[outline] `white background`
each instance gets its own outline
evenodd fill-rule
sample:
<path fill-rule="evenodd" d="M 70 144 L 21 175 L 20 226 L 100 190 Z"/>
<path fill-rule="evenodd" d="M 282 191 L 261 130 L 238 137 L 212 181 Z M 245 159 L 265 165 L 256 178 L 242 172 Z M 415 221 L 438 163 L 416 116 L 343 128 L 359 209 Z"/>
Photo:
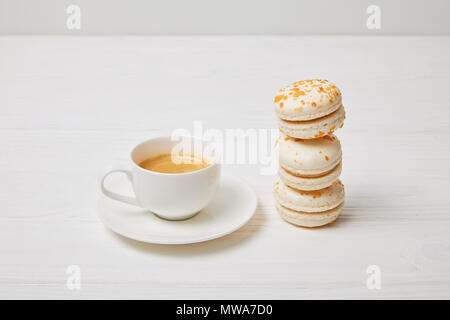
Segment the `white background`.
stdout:
<path fill-rule="evenodd" d="M 162 37 L 125 36 L 89 37 L 53 36 L 0 36 L 0 298 L 76 298 L 262 298 L 266 299 L 329 298 L 450 298 L 450 199 L 448 195 L 450 176 L 450 37 L 378 37 L 366 36 L 178 36 Z M 108 165 L 126 162 L 130 147 L 149 137 L 169 133 L 176 128 L 192 129 L 193 121 L 202 119 L 204 128 L 276 128 L 276 118 L 272 108 L 272 98 L 277 89 L 297 80 L 318 77 L 331 79 L 341 88 L 347 117 L 344 127 L 336 132 L 343 145 L 344 161 L 342 179 L 346 188 L 346 204 L 341 217 L 330 226 L 313 230 L 294 227 L 279 218 L 273 206 L 272 189 L 276 176 L 261 176 L 257 165 L 228 166 L 224 172 L 242 177 L 257 192 L 259 204 L 255 215 L 245 227 L 226 237 L 203 243 L 179 246 L 148 245 L 123 238 L 106 229 L 97 218 L 98 179 Z M 24 8 L 24 1 L 1 1 L 2 32 L 62 32 L 66 22 L 58 7 L 47 4 L 26 14 L 34 17 L 29 24 L 15 23 L 5 12 L 5 8 Z M 419 32 L 448 33 L 448 20 L 439 20 L 431 13 L 421 28 L 397 13 L 399 33 L 407 26 Z M 349 7 L 352 12 L 361 12 L 357 23 L 349 16 L 342 19 L 344 28 L 355 33 L 365 32 L 365 8 Z M 81 290 L 68 290 L 66 269 L 70 264 L 81 267 Z M 381 290 L 369 290 L 366 286 L 368 265 L 378 265 L 381 269 Z M 125 22 L 116 18 L 118 32 L 154 30 L 150 25 L 140 24 L 129 30 Z M 116 23 L 105 17 L 103 22 L 80 32 L 103 32 Z M 194 23 L 186 27 L 204 31 L 237 30 L 231 20 L 218 29 L 202 27 Z M 269 31 L 287 30 L 279 17 Z M 414 12 L 430 12 L 422 6 L 407 7 Z M 111 4 L 117 15 L 119 2 L 103 1 Z M 388 24 L 390 12 L 382 8 L 382 13 Z M 246 26 L 265 26 L 256 19 Z M 141 23 L 141 13 L 132 12 Z"/>
<path fill-rule="evenodd" d="M 437 35 L 450 34 L 450 0 L 338 0 L 215 0 L 38 0 L 0 0 L 0 33 L 7 34 L 142 34 L 150 35 L 205 34 L 223 35 L 254 34 L 262 35 L 273 34 L 293 35 L 308 34 L 368 34 Z M 375 31 L 366 29 L 366 8 L 374 3 L 382 9 L 383 28 Z M 78 30 L 66 30 L 66 8 L 71 4 L 79 5 L 82 11 L 82 28 Z"/>

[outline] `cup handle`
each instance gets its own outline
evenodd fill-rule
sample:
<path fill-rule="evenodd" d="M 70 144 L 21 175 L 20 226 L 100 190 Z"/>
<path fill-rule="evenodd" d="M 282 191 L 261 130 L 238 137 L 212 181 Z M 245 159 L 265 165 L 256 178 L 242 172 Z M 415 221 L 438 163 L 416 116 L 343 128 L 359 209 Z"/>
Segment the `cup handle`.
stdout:
<path fill-rule="evenodd" d="M 129 181 L 132 183 L 133 179 L 131 171 L 125 168 L 120 166 L 107 171 L 103 176 L 100 183 L 101 191 L 102 189 L 103 194 L 112 199 L 136 206 L 140 206 L 136 198 L 123 195 L 113 192 L 107 189 L 104 184 L 105 180 L 110 174 L 118 172 L 123 173 L 127 176 Z"/>

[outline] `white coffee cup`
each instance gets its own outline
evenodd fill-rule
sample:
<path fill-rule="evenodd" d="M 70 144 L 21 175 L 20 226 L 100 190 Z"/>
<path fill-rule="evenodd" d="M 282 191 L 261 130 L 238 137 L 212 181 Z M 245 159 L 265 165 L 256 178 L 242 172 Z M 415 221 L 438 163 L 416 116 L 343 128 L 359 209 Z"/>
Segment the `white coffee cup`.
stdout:
<path fill-rule="evenodd" d="M 190 218 L 208 205 L 213 198 L 219 186 L 220 174 L 220 164 L 214 159 L 207 159 L 213 161 L 211 165 L 200 170 L 186 173 L 161 173 L 147 170 L 137 165 L 143 160 L 163 154 L 172 153 L 173 149 L 180 145 L 180 141 L 175 141 L 170 137 L 159 137 L 142 142 L 133 149 L 130 156 L 131 170 L 125 167 L 118 167 L 106 172 L 101 181 L 100 185 L 102 192 L 108 197 L 123 202 L 145 208 L 165 219 L 172 220 L 180 220 Z M 125 173 L 131 182 L 134 191 L 135 197 L 131 197 L 113 192 L 105 187 L 105 180 L 107 176 L 116 172 Z M 204 157 L 204 150 L 209 149 L 211 152 L 211 146 L 208 142 L 188 137 L 183 137 L 184 143 L 193 147 L 189 153 L 199 157 Z"/>

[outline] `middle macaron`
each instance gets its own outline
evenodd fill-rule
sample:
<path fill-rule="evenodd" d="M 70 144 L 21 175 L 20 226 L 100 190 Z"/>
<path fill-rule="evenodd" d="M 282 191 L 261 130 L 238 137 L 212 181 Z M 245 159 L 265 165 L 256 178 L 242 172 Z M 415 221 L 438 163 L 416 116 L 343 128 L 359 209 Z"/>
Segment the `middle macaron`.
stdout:
<path fill-rule="evenodd" d="M 306 191 L 323 189 L 333 184 L 339 178 L 342 168 L 342 153 L 340 141 L 335 135 L 321 137 L 317 139 L 305 140 L 283 136 L 280 137 L 279 148 L 279 177 L 285 184 L 293 188 Z"/>

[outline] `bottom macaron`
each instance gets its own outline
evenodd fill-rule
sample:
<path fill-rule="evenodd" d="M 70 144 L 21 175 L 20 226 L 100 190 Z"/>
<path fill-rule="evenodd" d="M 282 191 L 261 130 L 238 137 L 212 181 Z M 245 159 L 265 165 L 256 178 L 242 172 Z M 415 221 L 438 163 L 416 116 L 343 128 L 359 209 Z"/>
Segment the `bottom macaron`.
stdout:
<path fill-rule="evenodd" d="M 333 222 L 337 219 L 341 212 L 344 204 L 342 202 L 339 206 L 329 210 L 320 212 L 313 213 L 309 212 L 295 211 L 287 208 L 279 204 L 278 200 L 275 199 L 275 205 L 279 215 L 288 222 L 297 226 L 306 227 L 318 227 L 326 225 Z"/>
<path fill-rule="evenodd" d="M 275 183 L 274 190 L 275 205 L 280 216 L 287 221 L 298 226 L 307 227 L 317 227 L 325 225 L 332 222 L 337 219 L 342 210 L 345 196 L 344 186 L 339 179 L 330 186 L 321 190 L 309 191 L 298 190 L 287 185 L 280 179 Z"/>

